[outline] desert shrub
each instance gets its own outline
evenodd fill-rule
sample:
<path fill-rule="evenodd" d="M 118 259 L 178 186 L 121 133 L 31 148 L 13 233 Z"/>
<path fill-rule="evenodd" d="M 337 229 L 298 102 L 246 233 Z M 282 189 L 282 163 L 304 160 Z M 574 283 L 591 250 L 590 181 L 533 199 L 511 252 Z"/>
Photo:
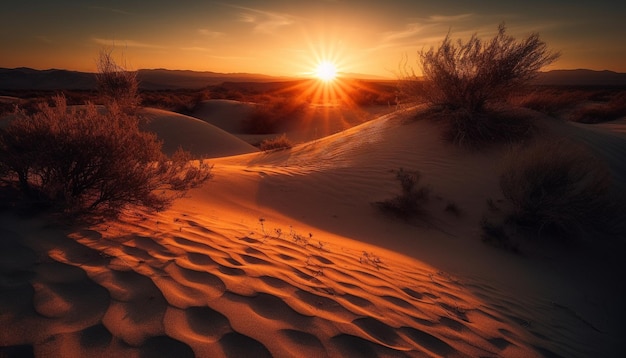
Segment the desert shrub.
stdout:
<path fill-rule="evenodd" d="M 626 116 L 626 92 L 622 92 L 612 96 L 606 103 L 597 103 L 590 106 L 582 107 L 572 113 L 571 118 L 572 121 L 586 123 L 599 123 L 614 120 Z"/>
<path fill-rule="evenodd" d="M 466 148 L 478 149 L 486 147 L 493 144 L 504 143 L 512 143 L 532 137 L 535 129 L 531 121 L 513 110 L 508 110 L 503 107 L 492 107 L 490 111 L 475 113 L 463 109 L 451 110 L 437 110 L 428 114 L 429 118 L 433 119 L 442 125 L 442 137 L 447 141 Z"/>
<path fill-rule="evenodd" d="M 265 140 L 260 143 L 259 149 L 263 151 L 268 151 L 285 149 L 289 149 L 293 147 L 293 145 L 289 139 L 287 138 L 286 134 L 282 134 L 282 135 L 274 138 Z"/>
<path fill-rule="evenodd" d="M 540 40 L 538 34 L 532 34 L 519 42 L 506 33 L 505 25 L 501 24 L 495 37 L 487 41 L 480 40 L 475 33 L 466 43 L 460 40 L 453 42 L 449 34 L 445 38 L 439 47 L 420 51 L 419 57 L 424 79 L 424 96 L 429 103 L 451 109 L 463 109 L 470 112 L 481 112 L 487 102 L 504 100 L 511 92 L 518 89 L 534 78 L 540 69 L 556 60 L 559 55 L 548 51 L 546 44 Z"/>
<path fill-rule="evenodd" d="M 309 106 L 308 102 L 294 98 L 286 97 L 268 97 L 263 103 L 259 103 L 250 117 L 242 121 L 242 129 L 243 133 L 254 134 L 270 134 L 275 133 L 285 128 L 289 125 L 300 120 Z"/>
<path fill-rule="evenodd" d="M 431 190 L 427 187 L 418 185 L 421 176 L 418 171 L 407 171 L 401 168 L 395 172 L 397 181 L 399 181 L 401 188 L 401 194 L 387 200 L 373 203 L 373 205 L 377 207 L 382 211 L 400 219 L 407 221 L 417 218 L 422 218 L 428 215 L 423 206 L 429 201 Z"/>
<path fill-rule="evenodd" d="M 518 93 L 508 99 L 510 103 L 516 106 L 528 108 L 550 115 L 555 115 L 559 112 L 575 106 L 589 99 L 594 93 L 588 91 L 576 90 L 563 88 L 553 89 L 547 89 L 537 89 L 524 93 Z"/>
<path fill-rule="evenodd" d="M 139 104 L 140 100 L 138 93 L 138 88 L 139 84 L 136 71 L 129 71 L 124 66 L 117 64 L 112 55 L 112 50 L 101 50 L 98 57 L 97 66 L 98 72 L 96 73 L 97 87 L 100 94 L 105 103 L 109 103 L 116 102 L 123 110 L 132 110 Z"/>
<path fill-rule="evenodd" d="M 187 190 L 209 179 L 211 167 L 202 161 L 195 165 L 189 161 L 190 154 L 180 151 L 168 159 L 161 152 L 161 144 L 154 134 L 139 131 L 137 117 L 124 112 L 114 103 L 104 110 L 97 108 L 91 104 L 78 108 L 68 108 L 63 97 L 55 97 L 55 108 L 44 103 L 37 114 L 29 115 L 21 112 L 6 129 L 0 131 L 0 168 L 1 180 L 5 185 L 17 187 L 35 205 L 48 205 L 65 212 L 116 213 L 128 205 L 141 205 L 154 209 L 162 209 Z"/>
<path fill-rule="evenodd" d="M 209 99 L 208 91 L 200 90 L 160 90 L 158 91 L 146 91 L 142 92 L 142 96 L 141 105 L 149 107 L 158 108 L 190 116 L 202 101 Z"/>
<path fill-rule="evenodd" d="M 480 224 L 482 232 L 481 237 L 482 242 L 493 247 L 521 254 L 519 244 L 515 242 L 507 232 L 504 224 L 499 224 L 492 222 L 485 217 L 483 217 Z"/>
<path fill-rule="evenodd" d="M 397 89 L 398 101 L 402 103 L 409 103 L 424 102 L 426 97 L 425 92 L 425 81 L 416 74 L 414 68 L 408 64 L 408 57 L 404 55 L 398 67 L 398 71 L 396 75 L 398 78 Z"/>
<path fill-rule="evenodd" d="M 508 220 L 523 230 L 540 236 L 545 235 L 557 238 L 580 238 L 586 234 L 601 232 L 605 233 L 613 231 L 623 218 L 623 210 L 618 209 L 617 204 L 609 194 L 610 182 L 610 172 L 601 162 L 582 147 L 571 142 L 563 141 L 549 142 L 545 141 L 536 143 L 526 148 L 513 149 L 506 157 L 500 179 L 500 185 L 504 196 L 513 207 Z"/>

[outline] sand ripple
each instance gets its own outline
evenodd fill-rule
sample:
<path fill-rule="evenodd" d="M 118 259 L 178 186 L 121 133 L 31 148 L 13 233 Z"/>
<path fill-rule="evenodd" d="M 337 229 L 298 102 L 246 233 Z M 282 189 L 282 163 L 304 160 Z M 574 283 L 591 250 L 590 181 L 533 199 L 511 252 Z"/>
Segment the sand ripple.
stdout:
<path fill-rule="evenodd" d="M 41 246 L 17 236 L 3 243 L 3 255 L 14 254 L 21 260 L 4 260 L 0 270 L 0 307 L 3 312 L 0 316 L 2 354 L 11 356 L 32 352 L 39 357 L 51 353 L 70 356 L 188 357 L 339 356 L 359 357 L 502 356 L 534 357 L 549 354 L 560 347 L 549 345 L 545 327 L 531 326 L 523 304 L 481 282 L 471 282 L 471 290 L 453 277 L 416 262 L 409 265 L 353 247 L 343 247 L 339 244 L 317 244 L 247 232 L 233 232 L 232 225 L 174 213 L 180 217 L 147 216 L 140 221 L 132 216 L 68 236 L 58 231 L 52 246 Z"/>

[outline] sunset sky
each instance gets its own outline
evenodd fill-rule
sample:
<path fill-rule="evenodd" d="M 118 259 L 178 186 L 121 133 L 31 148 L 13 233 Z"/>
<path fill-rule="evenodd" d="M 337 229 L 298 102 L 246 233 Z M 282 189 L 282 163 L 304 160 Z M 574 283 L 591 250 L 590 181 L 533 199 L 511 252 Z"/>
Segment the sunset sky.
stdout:
<path fill-rule="evenodd" d="M 562 52 L 562 57 L 549 69 L 566 69 L 583 68 L 626 72 L 626 27 L 623 18 L 626 13 L 626 3 L 622 1 L 530 0 L 522 2 L 489 1 L 355 0 L 243 0 L 224 2 L 186 0 L 168 1 L 109 0 L 63 0 L 59 1 L 9 0 L 0 4 L 0 67 L 30 67 L 40 69 L 57 68 L 95 72 L 98 51 L 107 46 L 115 46 L 117 55 L 123 54 L 129 69 L 160 68 L 226 72 L 244 72 L 291 76 L 309 74 L 320 60 L 336 62 L 339 71 L 393 77 L 403 56 L 407 56 L 411 64 L 416 63 L 416 51 L 437 44 L 450 29 L 454 38 L 466 38 L 475 32 L 481 37 L 495 34 L 498 24 L 504 21 L 510 34 L 518 37 L 538 32 L 551 49 Z"/>

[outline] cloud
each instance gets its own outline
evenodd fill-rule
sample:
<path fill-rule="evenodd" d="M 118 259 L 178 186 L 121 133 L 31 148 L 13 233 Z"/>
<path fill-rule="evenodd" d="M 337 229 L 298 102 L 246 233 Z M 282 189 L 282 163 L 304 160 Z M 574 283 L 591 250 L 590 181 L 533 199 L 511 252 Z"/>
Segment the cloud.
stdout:
<path fill-rule="evenodd" d="M 465 20 L 470 18 L 474 15 L 471 13 L 465 13 L 467 14 L 449 15 L 432 15 L 427 18 L 427 21 L 431 23 L 439 23 L 437 24 L 456 22 L 463 20 Z"/>
<path fill-rule="evenodd" d="M 231 7 L 236 8 L 243 11 L 239 15 L 239 20 L 242 22 L 248 23 L 253 25 L 253 31 L 257 33 L 264 33 L 271 34 L 281 27 L 288 26 L 295 22 L 295 17 L 291 15 L 275 12 L 262 10 L 239 6 L 231 5 Z"/>
<path fill-rule="evenodd" d="M 153 48 L 157 49 L 160 48 L 164 48 L 161 46 L 144 43 L 132 40 L 125 39 L 125 40 L 108 39 L 98 38 L 92 38 L 92 41 L 100 45 L 116 47 L 117 46 L 129 47 L 142 48 Z"/>
<path fill-rule="evenodd" d="M 35 38 L 40 41 L 47 44 L 53 44 L 54 42 L 48 37 L 44 35 L 39 35 L 41 36 L 36 36 Z"/>
<path fill-rule="evenodd" d="M 207 29 L 198 29 L 198 33 L 205 36 L 215 38 L 221 37 L 225 35 L 223 32 L 214 31 Z"/>
<path fill-rule="evenodd" d="M 205 52 L 212 52 L 213 50 L 209 48 L 201 47 L 182 47 L 181 50 L 188 51 Z"/>
<path fill-rule="evenodd" d="M 474 20 L 476 16 L 470 13 L 465 14 L 449 15 L 445 16 L 439 15 L 432 15 L 427 17 L 416 19 L 404 25 L 402 29 L 383 32 L 375 46 L 371 47 L 368 51 L 375 51 L 392 48 L 404 48 L 408 46 L 430 43 L 441 40 L 453 26 L 458 26 L 465 22 Z"/>

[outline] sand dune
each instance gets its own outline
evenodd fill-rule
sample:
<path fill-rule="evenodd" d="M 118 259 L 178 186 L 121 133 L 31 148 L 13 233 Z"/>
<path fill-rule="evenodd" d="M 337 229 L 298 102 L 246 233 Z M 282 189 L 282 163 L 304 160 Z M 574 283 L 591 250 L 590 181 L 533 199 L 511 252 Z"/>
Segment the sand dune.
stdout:
<path fill-rule="evenodd" d="M 4 253 L 29 255 L 46 254 L 45 262 L 21 263 L 21 271 L 35 271 L 31 277 L 15 277 L 8 287 L 4 285 L 3 305 L 2 326 L 17 328 L 2 332 L 2 345 L 31 350 L 36 354 L 107 356 L 114 353 L 126 356 L 166 356 L 167 351 L 179 356 L 373 356 L 487 355 L 540 356 L 526 342 L 530 335 L 496 310 L 482 305 L 481 301 L 452 277 L 431 267 L 389 254 L 378 256 L 379 250 L 368 252 L 369 247 L 329 236 L 324 244 L 296 241 L 287 235 L 280 238 L 242 230 L 233 236 L 232 224 L 181 214 L 167 213 L 162 215 L 126 217 L 122 222 L 68 235 L 60 231 L 46 233 L 53 240 L 43 245 L 25 234 L 14 234 L 3 249 Z M 16 273 L 17 267 L 3 267 L 3 276 Z M 28 223 L 32 231 L 41 230 L 35 223 Z M 7 301 L 19 293 L 24 299 Z"/>
<path fill-rule="evenodd" d="M 198 119 L 167 111 L 149 108 L 151 109 L 142 109 L 141 114 L 149 120 L 143 129 L 156 133 L 159 139 L 163 141 L 163 151 L 168 154 L 172 154 L 180 147 L 190 152 L 195 156 L 209 158 L 237 155 L 247 153 L 258 152 L 258 149 L 228 133 L 212 125 Z"/>
<path fill-rule="evenodd" d="M 242 122 L 250 116 L 254 110 L 256 105 L 253 103 L 249 103 L 231 100 L 212 99 L 201 102 L 195 109 L 192 114 L 193 117 L 200 119 L 221 129 L 230 133 L 240 133 L 242 129 Z"/>
<path fill-rule="evenodd" d="M 285 151 L 249 154 L 213 159 L 215 178 L 163 213 L 127 212 L 119 219 L 83 228 L 52 227 L 45 220 L 19 219 L 8 215 L 0 216 L 0 352 L 11 357 L 33 353 L 37 356 L 220 357 L 468 357 L 617 356 L 621 348 L 621 330 L 626 313 L 623 307 L 624 279 L 619 251 L 595 246 L 567 252 L 547 249 L 540 254 L 524 258 L 482 245 L 478 225 L 487 198 L 500 196 L 497 181 L 499 151 L 468 152 L 440 143 L 438 129 L 430 122 L 411 120 L 414 110 L 391 114 L 340 133 Z M 370 204 L 392 196 L 399 190 L 392 171 L 400 167 L 422 171 L 422 182 L 432 187 L 435 198 L 428 204 L 429 220 L 411 226 L 381 215 Z M 626 139 L 599 129 L 586 138 L 587 129 L 554 122 L 548 130 L 587 140 L 587 144 L 609 160 L 616 171 L 626 151 Z M 455 216 L 443 210 L 449 201 L 457 204 L 463 215 Z"/>

